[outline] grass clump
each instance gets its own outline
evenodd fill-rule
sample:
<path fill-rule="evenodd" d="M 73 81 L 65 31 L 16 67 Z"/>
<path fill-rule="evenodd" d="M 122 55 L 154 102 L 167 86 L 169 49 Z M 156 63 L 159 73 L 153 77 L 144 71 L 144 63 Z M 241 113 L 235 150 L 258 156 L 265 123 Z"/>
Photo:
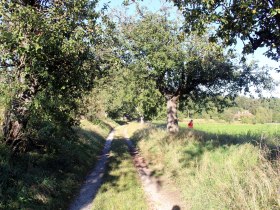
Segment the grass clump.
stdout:
<path fill-rule="evenodd" d="M 45 147 L 22 154 L 15 155 L 11 155 L 8 148 L 2 143 L 0 143 L 0 169 L 1 173 L 0 180 L 0 209 L 56 209 L 67 209 L 73 197 L 77 192 L 84 178 L 88 172 L 93 166 L 104 145 L 105 137 L 109 132 L 102 129 L 86 121 L 82 121 L 81 126 L 70 130 L 62 130 L 48 126 L 39 131 L 40 137 L 40 142 L 49 142 Z"/>
<path fill-rule="evenodd" d="M 128 154 L 128 149 L 123 139 L 117 139 L 112 142 L 111 154 L 110 152 L 108 169 L 106 173 L 104 178 L 104 182 L 101 187 L 94 201 L 93 210 L 112 210 L 110 209 L 126 210 L 135 209 L 140 210 L 149 209 L 147 205 L 143 190 L 138 179 L 136 170 L 133 165 L 132 159 L 129 153 Z"/>
<path fill-rule="evenodd" d="M 164 129 L 156 127 L 149 127 L 136 132 L 132 137 L 140 149 L 142 154 L 157 174 L 161 174 L 170 177 L 182 192 L 186 205 L 196 210 L 205 209 L 278 209 L 280 206 L 280 196 L 279 192 L 280 182 L 279 171 L 280 173 L 280 160 L 276 158 L 272 160 L 267 160 L 268 149 L 265 150 L 255 145 L 250 141 L 238 140 L 239 134 L 229 139 L 222 139 L 227 136 L 217 136 L 204 132 L 194 130 L 182 129 L 177 135 L 168 135 Z"/>

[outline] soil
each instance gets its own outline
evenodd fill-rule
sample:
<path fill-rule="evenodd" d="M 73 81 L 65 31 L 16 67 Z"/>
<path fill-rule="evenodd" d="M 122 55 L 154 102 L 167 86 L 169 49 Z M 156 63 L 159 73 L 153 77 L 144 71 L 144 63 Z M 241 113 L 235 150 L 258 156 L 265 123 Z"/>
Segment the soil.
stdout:
<path fill-rule="evenodd" d="M 92 203 L 102 183 L 103 176 L 106 169 L 106 163 L 108 159 L 108 155 L 111 147 L 111 143 L 114 137 L 114 129 L 109 135 L 106 140 L 106 142 L 101 155 L 96 165 L 92 171 L 87 177 L 86 180 L 81 188 L 80 192 L 79 194 L 71 205 L 69 209 L 72 210 L 91 210 L 92 208 Z"/>
<path fill-rule="evenodd" d="M 143 188 L 146 194 L 147 199 L 149 203 L 151 210 L 183 210 L 188 209 L 183 203 L 179 191 L 175 188 L 173 183 L 169 180 L 162 178 L 154 177 L 145 160 L 127 136 L 125 131 L 126 141 L 133 159 L 134 164 L 137 170 L 142 183 Z"/>
<path fill-rule="evenodd" d="M 144 159 L 128 137 L 126 129 L 124 129 L 124 135 L 131 155 L 133 159 L 134 164 L 137 170 L 150 207 L 150 210 L 183 210 L 188 209 L 183 203 L 179 192 L 174 186 L 170 180 L 162 178 L 154 177 L 152 172 L 149 168 L 148 165 Z M 88 210 L 92 209 L 94 199 L 102 183 L 103 176 L 106 169 L 106 163 L 108 159 L 108 154 L 110 150 L 111 144 L 114 137 L 114 131 L 112 131 L 107 138 L 102 154 L 94 169 L 92 171 L 88 176 L 81 189 L 80 193 L 70 207 L 70 210 Z"/>

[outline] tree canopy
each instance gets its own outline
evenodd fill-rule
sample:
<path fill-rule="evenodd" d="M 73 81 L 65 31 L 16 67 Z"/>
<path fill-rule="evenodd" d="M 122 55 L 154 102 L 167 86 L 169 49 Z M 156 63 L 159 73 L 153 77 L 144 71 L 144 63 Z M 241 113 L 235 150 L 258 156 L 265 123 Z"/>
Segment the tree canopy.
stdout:
<path fill-rule="evenodd" d="M 244 43 L 243 53 L 251 53 L 258 48 L 263 47 L 267 47 L 266 56 L 277 61 L 279 60 L 280 50 L 280 2 L 276 0 L 214 0 L 210 1 L 206 0 L 199 1 L 193 0 L 187 0 L 183 1 L 177 0 L 173 0 L 174 4 L 181 9 L 185 18 L 185 23 L 184 27 L 186 32 L 197 31 L 204 33 L 210 23 L 215 28 L 212 35 L 214 39 L 221 38 L 226 45 L 236 44 L 239 37 Z"/>
<path fill-rule="evenodd" d="M 4 131 L 5 141 L 15 149 L 24 148 L 23 144 L 28 144 L 25 133 L 29 121 L 32 108 L 44 107 L 43 110 L 49 110 L 49 115 L 56 116 L 55 118 L 70 124 L 74 122 L 75 117 L 75 113 L 78 108 L 78 103 L 84 92 L 91 89 L 96 73 L 96 62 L 93 46 L 98 39 L 96 23 L 98 15 L 94 10 L 96 1 L 90 1 L 86 0 L 76 1 L 69 0 L 65 1 L 46 1 L 0 0 L 0 15 L 1 19 L 0 26 L 0 47 L 1 55 L 0 59 L 1 69 L 6 71 L 13 76 L 13 91 L 9 106 L 6 111 L 4 125 Z M 62 114 L 66 117 L 61 118 Z"/>
<path fill-rule="evenodd" d="M 154 82 L 157 89 L 167 100 L 167 102 L 170 125 L 168 125 L 169 131 L 178 130 L 178 124 L 176 114 L 176 106 L 178 100 L 192 100 L 197 103 L 202 103 L 209 100 L 213 101 L 217 105 L 223 106 L 228 99 L 233 99 L 242 90 L 249 91 L 249 85 L 268 87 L 270 77 L 264 72 L 268 70 L 258 71 L 258 67 L 254 65 L 249 66 L 244 63 L 238 66 L 234 61 L 235 57 L 232 54 L 224 52 L 223 47 L 215 43 L 209 42 L 208 35 L 198 36 L 195 32 L 187 36 L 180 29 L 180 23 L 169 20 L 165 14 L 146 13 L 142 11 L 139 18 L 126 18 L 130 21 L 124 23 L 122 31 L 128 43 L 125 52 L 129 54 L 131 59 L 127 62 L 128 68 L 132 68 L 138 75 L 142 75 L 142 81 L 150 80 Z"/>
<path fill-rule="evenodd" d="M 271 81 L 266 69 L 260 70 L 256 64 L 236 63 L 236 57 L 233 53 L 224 51 L 223 46 L 218 42 L 209 42 L 214 32 L 205 26 L 210 23 L 210 19 L 205 19 L 198 31 L 186 35 L 182 29 L 182 22 L 172 20 L 167 16 L 168 12 L 163 10 L 157 13 L 148 12 L 137 6 L 137 13 L 135 17 L 128 16 L 118 22 L 114 23 L 105 16 L 99 20 L 100 14 L 95 11 L 97 1 L 87 0 L 76 1 L 72 0 L 61 1 L 41 0 L 32 1 L 22 0 L 0 0 L 0 49 L 1 53 L 0 62 L 3 85 L 9 87 L 9 102 L 6 108 L 3 127 L 4 140 L 14 151 L 27 149 L 31 142 L 29 134 L 39 132 L 35 124 L 47 122 L 56 126 L 70 126 L 76 123 L 78 118 L 81 114 L 81 105 L 85 99 L 84 95 L 96 87 L 87 98 L 93 114 L 98 114 L 98 110 L 113 117 L 128 115 L 135 117 L 150 118 L 156 115 L 158 111 L 162 110 L 164 97 L 167 103 L 168 131 L 173 132 L 178 130 L 177 106 L 179 101 L 184 105 L 191 101 L 202 106 L 209 101 L 222 108 L 230 100 L 236 97 L 240 91 L 248 92 L 251 86 L 270 88 Z M 188 4 L 177 3 L 181 9 Z"/>

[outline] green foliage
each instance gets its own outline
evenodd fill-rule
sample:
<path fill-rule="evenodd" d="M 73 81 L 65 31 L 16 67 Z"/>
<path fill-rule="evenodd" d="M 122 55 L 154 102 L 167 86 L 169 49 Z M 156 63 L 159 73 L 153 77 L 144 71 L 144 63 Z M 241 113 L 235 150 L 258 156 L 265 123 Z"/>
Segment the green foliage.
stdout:
<path fill-rule="evenodd" d="M 267 73 L 268 69 L 259 69 L 255 62 L 247 66 L 244 62 L 240 65 L 236 65 L 234 60 L 236 57 L 231 53 L 225 53 L 220 45 L 208 41 L 209 35 L 205 34 L 200 37 L 194 33 L 186 37 L 180 29 L 181 22 L 177 21 L 170 21 L 164 12 L 159 14 L 152 13 L 142 10 L 135 16 L 126 16 L 120 12 L 114 27 L 111 31 L 110 46 L 107 45 L 106 55 L 111 61 L 102 67 L 107 69 L 108 76 L 96 84 L 96 88 L 89 97 L 89 110 L 96 110 L 95 113 L 116 118 L 127 116 L 134 118 L 142 116 L 146 118 L 152 118 L 161 113 L 163 109 L 164 98 L 179 96 L 180 100 L 180 109 L 183 110 L 184 106 L 188 106 L 190 100 L 197 109 L 208 109 L 207 107 L 211 103 L 210 110 L 212 106 L 219 111 L 230 104 L 233 98 L 242 90 L 249 92 L 251 86 L 255 86 L 260 93 L 262 89 L 270 89 L 272 85 L 271 78 Z"/>
<path fill-rule="evenodd" d="M 149 119 L 157 113 L 158 106 L 160 106 L 161 96 L 155 87 L 155 82 L 146 79 L 146 75 L 143 71 L 144 66 L 138 65 L 131 63 L 131 56 L 127 51 L 128 41 L 121 31 L 121 22 L 120 25 L 110 22 L 105 31 L 110 31 L 106 35 L 106 39 L 98 47 L 100 51 L 98 54 L 102 54 L 100 68 L 102 72 L 106 72 L 104 76 L 95 82 L 95 87 L 87 97 L 87 102 L 88 116 L 92 116 L 96 115 L 100 117 L 108 116 L 115 119 L 125 116 L 129 116 L 131 118 L 137 118 L 142 117 Z"/>
<path fill-rule="evenodd" d="M 280 27 L 279 1 L 275 1 L 261 0 L 262 1 L 252 0 L 241 0 L 237 1 L 217 0 L 210 1 L 204 0 L 200 1 L 190 0 L 185 1 L 173 0 L 174 4 L 182 10 L 185 18 L 185 24 L 184 28 L 188 32 L 196 30 L 203 34 L 208 25 L 214 23 L 216 28 L 212 31 L 214 39 L 221 38 L 226 45 L 237 44 L 237 38 L 240 38 L 244 43 L 243 53 L 251 53 L 258 48 L 264 46 L 268 48 L 266 55 L 271 58 L 277 61 L 279 59 L 280 49 L 280 35 L 279 31 Z"/>
<path fill-rule="evenodd" d="M 150 80 L 154 82 L 155 86 L 160 93 L 167 98 L 178 96 L 180 100 L 193 100 L 194 103 L 204 107 L 210 101 L 220 108 L 224 107 L 242 90 L 249 93 L 251 85 L 257 87 L 258 92 L 262 89 L 270 89 L 272 85 L 270 76 L 267 73 L 268 69 L 259 69 L 256 63 L 248 65 L 244 63 L 238 65 L 234 63 L 235 55 L 224 52 L 222 47 L 218 44 L 212 43 L 208 41 L 209 37 L 206 33 L 200 36 L 194 33 L 184 36 L 180 28 L 180 22 L 171 21 L 163 14 L 155 14 L 142 11 L 142 16 L 123 23 L 122 32 L 128 41 L 126 52 L 130 55 L 131 59 L 127 61 L 129 67 L 142 76 L 142 80 Z"/>
<path fill-rule="evenodd" d="M 89 44 L 93 43 L 95 34 L 91 32 L 94 28 L 97 15 L 94 11 L 95 1 L 90 3 L 85 0 L 74 3 L 70 0 L 64 3 L 64 7 L 57 2 L 46 5 L 23 5 L 15 1 L 7 2 L 1 0 L 1 29 L 2 33 L 0 38 L 2 55 L 1 60 L 2 65 L 11 67 L 27 81 L 23 84 L 28 84 L 30 78 L 35 77 L 40 84 L 41 88 L 47 88 L 62 94 L 70 94 L 74 97 L 79 95 L 79 92 L 90 85 L 93 70 L 85 67 L 85 62 L 91 54 L 89 52 Z"/>
<path fill-rule="evenodd" d="M 94 10 L 97 1 L 82 0 L 77 2 L 72 0 L 62 1 L 8 1 L 0 0 L 0 14 L 1 18 L 0 25 L 0 47 L 1 55 L 0 62 L 1 68 L 7 77 L 6 81 L 13 89 L 8 97 L 7 112 L 7 119 L 4 125 L 4 133 L 6 141 L 15 141 L 9 134 L 15 131 L 8 130 L 15 128 L 11 124 L 18 122 L 21 135 L 13 137 L 18 141 L 25 143 L 20 144 L 30 146 L 27 134 L 32 123 L 40 118 L 42 122 L 47 121 L 49 122 L 54 121 L 54 126 L 74 125 L 80 112 L 79 108 L 83 94 L 91 89 L 95 78 L 97 74 L 94 45 L 100 38 L 98 28 L 96 23 L 98 15 Z M 40 112 L 40 116 L 36 118 L 35 112 Z M 13 81 L 9 80 L 8 76 L 13 77 Z M 20 148 L 24 151 L 27 148 Z"/>
<path fill-rule="evenodd" d="M 86 121 L 82 121 L 82 126 L 73 130 L 59 130 L 48 123 L 40 131 L 40 143 L 49 145 L 39 150 L 11 157 L 10 151 L 4 144 L 0 143 L 0 168 L 1 172 L 0 185 L 0 209 L 64 209 L 68 208 L 69 202 L 75 195 L 84 178 L 96 160 L 102 149 L 108 130 L 107 131 L 93 125 Z"/>
<path fill-rule="evenodd" d="M 1 126 L 4 119 L 4 112 L 7 105 L 10 99 L 10 97 L 13 93 L 12 86 L 11 84 L 13 80 L 13 76 L 8 73 L 8 72 L 4 70 L 0 70 L 0 122 Z"/>
<path fill-rule="evenodd" d="M 263 123 L 268 122 L 272 122 L 272 112 L 263 107 L 258 107 L 256 110 L 256 122 Z"/>

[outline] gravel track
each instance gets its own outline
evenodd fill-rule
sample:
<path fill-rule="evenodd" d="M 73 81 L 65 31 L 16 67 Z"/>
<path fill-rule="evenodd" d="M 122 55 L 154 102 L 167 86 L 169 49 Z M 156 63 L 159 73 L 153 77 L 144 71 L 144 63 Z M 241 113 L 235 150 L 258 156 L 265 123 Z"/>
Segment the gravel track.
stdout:
<path fill-rule="evenodd" d="M 111 147 L 111 143 L 114 137 L 114 131 L 115 130 L 111 131 L 106 140 L 106 142 L 101 155 L 100 158 L 92 171 L 87 177 L 80 191 L 79 195 L 70 206 L 69 210 L 91 210 L 92 208 L 92 203 L 102 183 L 103 176 L 106 169 L 106 163 L 108 159 L 108 155 Z"/>

